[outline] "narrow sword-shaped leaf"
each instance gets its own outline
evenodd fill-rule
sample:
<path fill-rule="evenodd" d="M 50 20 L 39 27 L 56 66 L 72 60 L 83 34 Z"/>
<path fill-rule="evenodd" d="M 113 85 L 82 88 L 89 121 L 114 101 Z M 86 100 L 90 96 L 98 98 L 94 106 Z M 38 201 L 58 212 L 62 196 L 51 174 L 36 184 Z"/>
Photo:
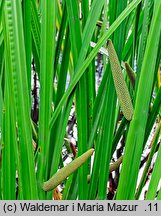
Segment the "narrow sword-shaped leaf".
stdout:
<path fill-rule="evenodd" d="M 142 177 L 139 184 L 135 197 L 137 199 L 139 199 L 139 197 L 146 182 L 147 177 L 149 168 L 150 165 L 153 157 L 156 150 L 158 140 L 160 132 L 161 126 L 161 122 L 160 122 L 157 129 L 155 134 L 151 143 L 151 149 L 150 153 L 148 157 L 148 159 L 145 166 Z"/>
<path fill-rule="evenodd" d="M 23 15 L 24 37 L 25 44 L 26 60 L 27 73 L 28 83 L 28 88 L 30 92 L 31 89 L 31 47 L 32 43 L 31 45 L 32 40 L 31 35 L 31 0 L 24 0 L 22 1 Z"/>
<path fill-rule="evenodd" d="M 155 199 L 158 186 L 159 182 L 161 178 L 161 144 L 158 151 L 158 153 L 155 163 L 151 178 L 149 186 L 147 192 L 146 196 L 146 200 L 153 200 Z M 159 129 L 159 135 L 160 133 L 160 127 Z"/>
<path fill-rule="evenodd" d="M 134 195 L 140 162 L 141 152 L 142 152 L 145 132 L 148 114 L 150 100 L 152 89 L 154 77 L 156 60 L 157 59 L 158 49 L 161 27 L 161 19 L 160 15 L 161 9 L 161 2 L 156 1 L 157 6 L 154 11 L 147 43 L 145 54 L 139 81 L 136 98 L 135 109 L 133 117 L 130 125 L 128 134 L 125 148 L 125 152 L 123 162 L 119 183 L 117 194 L 117 199 L 134 199 Z M 146 75 L 148 70 L 148 76 Z M 148 62 L 151 61 L 151 64 Z M 128 182 L 128 185 L 125 183 Z M 125 189 L 126 186 L 126 191 Z"/>
<path fill-rule="evenodd" d="M 50 136 L 49 124 L 51 113 L 52 98 L 53 84 L 53 78 L 54 70 L 53 72 L 54 64 L 55 41 L 56 27 L 56 1 L 42 1 L 41 6 L 42 17 L 41 28 L 41 34 L 40 57 L 40 102 L 39 125 L 39 132 L 38 137 L 40 150 L 38 164 L 38 183 L 39 185 L 47 179 L 47 172 L 46 168 L 48 165 L 49 142 Z M 45 194 L 40 190 L 40 198 L 44 198 Z"/>
<path fill-rule="evenodd" d="M 5 16 L 6 30 L 9 36 L 8 45 L 10 49 L 11 59 L 12 63 L 12 67 L 10 72 L 10 76 L 12 76 L 14 88 L 14 95 L 15 99 L 17 116 L 18 126 L 18 131 L 20 146 L 19 148 L 20 152 L 21 172 L 20 177 L 22 181 L 23 199 L 37 199 L 37 191 L 35 171 L 32 144 L 32 134 L 30 120 L 30 114 L 29 97 L 27 77 L 26 60 L 25 54 L 24 37 L 22 25 L 23 25 L 22 20 L 21 1 L 19 0 L 16 1 L 8 0 L 5 3 Z M 28 185 L 28 187 L 25 186 Z"/>

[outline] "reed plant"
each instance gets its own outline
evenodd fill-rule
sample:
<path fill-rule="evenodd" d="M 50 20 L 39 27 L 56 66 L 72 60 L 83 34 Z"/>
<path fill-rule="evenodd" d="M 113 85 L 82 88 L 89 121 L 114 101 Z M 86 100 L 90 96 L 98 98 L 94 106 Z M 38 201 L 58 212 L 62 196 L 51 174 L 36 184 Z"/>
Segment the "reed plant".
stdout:
<path fill-rule="evenodd" d="M 82 199 L 86 200 L 105 199 L 131 200 L 136 199 L 161 199 L 161 194 L 161 154 L 161 70 L 160 66 L 161 56 L 161 1 L 155 0 L 124 0 L 120 1 L 104 0 L 84 0 L 80 1 L 64 0 L 0 0 L 0 199 L 13 200 L 19 199 L 24 200 L 45 199 Z M 71 113 L 73 109 L 76 129 L 76 143 L 72 142 L 68 128 L 74 125 L 70 123 Z M 63 149 L 72 161 L 66 165 L 63 159 Z M 101 66 L 101 78 L 98 84 L 98 66 Z M 148 147 L 149 152 L 143 157 Z M 59 196 L 54 196 L 57 190 Z M 153 158 L 157 158 L 154 165 Z"/>

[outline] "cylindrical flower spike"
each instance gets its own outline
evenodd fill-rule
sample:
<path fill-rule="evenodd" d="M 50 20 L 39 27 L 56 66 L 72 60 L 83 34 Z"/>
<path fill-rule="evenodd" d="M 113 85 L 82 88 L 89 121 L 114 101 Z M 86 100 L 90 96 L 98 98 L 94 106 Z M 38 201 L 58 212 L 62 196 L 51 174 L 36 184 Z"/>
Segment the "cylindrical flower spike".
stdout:
<path fill-rule="evenodd" d="M 48 180 L 49 181 L 44 182 L 43 186 L 42 187 L 44 191 L 49 191 L 53 189 L 59 185 L 63 181 L 74 172 L 93 154 L 94 150 L 95 149 L 91 149 L 89 150 L 74 160 L 66 166 L 61 169 Z"/>
<path fill-rule="evenodd" d="M 135 73 L 131 67 L 127 62 L 125 62 L 125 66 L 128 76 L 133 87 L 134 89 L 135 85 L 135 82 L 136 78 Z"/>
<path fill-rule="evenodd" d="M 120 63 L 113 45 L 111 40 L 109 40 L 108 43 L 108 49 L 109 57 L 111 65 L 112 74 L 116 91 L 118 99 L 120 103 L 121 108 L 124 115 L 127 120 L 131 120 L 133 113 L 133 106 L 132 104 L 130 95 L 126 84 L 123 76 L 121 68 Z"/>

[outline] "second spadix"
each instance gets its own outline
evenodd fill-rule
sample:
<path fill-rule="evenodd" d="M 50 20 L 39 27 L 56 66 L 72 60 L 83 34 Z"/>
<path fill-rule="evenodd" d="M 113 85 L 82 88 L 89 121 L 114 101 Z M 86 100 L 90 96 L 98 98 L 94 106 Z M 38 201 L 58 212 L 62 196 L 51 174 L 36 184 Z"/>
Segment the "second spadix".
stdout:
<path fill-rule="evenodd" d="M 59 185 L 61 183 L 69 176 L 77 170 L 82 164 L 86 162 L 89 157 L 93 154 L 94 150 L 95 149 L 89 149 L 89 150 L 74 160 L 66 166 L 62 168 L 47 181 L 43 183 L 42 188 L 45 191 L 49 191 L 53 189 Z"/>

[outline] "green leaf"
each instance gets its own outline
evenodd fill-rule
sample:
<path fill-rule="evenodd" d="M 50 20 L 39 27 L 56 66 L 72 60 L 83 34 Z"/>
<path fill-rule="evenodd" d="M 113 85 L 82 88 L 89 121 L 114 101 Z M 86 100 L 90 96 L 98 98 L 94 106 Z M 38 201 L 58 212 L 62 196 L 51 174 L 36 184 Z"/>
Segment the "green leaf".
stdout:
<path fill-rule="evenodd" d="M 125 153 L 120 178 L 117 194 L 117 199 L 134 199 L 134 195 L 136 186 L 137 177 L 139 169 L 141 154 L 143 148 L 143 144 L 146 125 L 147 121 L 149 106 L 153 83 L 154 77 L 155 68 L 156 60 L 158 52 L 158 47 L 160 35 L 161 25 L 161 19 L 160 15 L 161 9 L 161 1 L 154 11 L 147 43 L 145 54 L 139 81 L 136 98 L 136 102 L 134 110 L 134 114 L 131 122 L 127 138 L 125 149 Z M 149 61 L 152 63 L 149 65 Z M 146 75 L 148 71 L 148 76 Z M 128 185 L 125 183 L 128 182 Z M 155 41 L 154 39 L 155 36 Z M 146 90 L 146 95 L 145 93 Z M 126 191 L 125 189 L 126 186 Z"/>
<path fill-rule="evenodd" d="M 5 39 L 10 53 L 9 57 L 11 60 L 10 75 L 13 83 L 15 102 L 15 108 L 17 115 L 18 130 L 19 142 L 20 163 L 21 167 L 19 175 L 20 180 L 22 183 L 22 191 L 21 198 L 26 199 L 38 199 L 37 192 L 36 179 L 35 172 L 34 159 L 32 145 L 32 134 L 30 120 L 29 94 L 28 88 L 27 77 L 27 73 L 25 52 L 24 37 L 22 25 L 23 25 L 22 21 L 22 17 L 21 4 L 20 0 L 16 1 L 8 0 L 5 3 L 5 21 L 6 35 Z M 10 97 L 14 97 L 11 95 L 10 93 Z M 25 186 L 28 185 L 28 187 Z"/>
<path fill-rule="evenodd" d="M 56 17 L 56 1 L 48 2 L 50 1 L 43 1 L 41 4 L 42 19 L 41 24 L 41 34 L 40 57 L 40 104 L 39 121 L 39 125 L 38 142 L 40 150 L 38 158 L 38 183 L 40 187 L 41 183 L 47 180 L 47 173 L 45 167 L 49 166 L 48 165 L 48 155 L 50 135 L 49 123 L 52 109 L 52 99 L 53 81 L 54 55 L 55 51 Z M 40 191 L 39 195 L 42 200 L 45 196 L 45 194 L 40 188 L 39 192 Z"/>

